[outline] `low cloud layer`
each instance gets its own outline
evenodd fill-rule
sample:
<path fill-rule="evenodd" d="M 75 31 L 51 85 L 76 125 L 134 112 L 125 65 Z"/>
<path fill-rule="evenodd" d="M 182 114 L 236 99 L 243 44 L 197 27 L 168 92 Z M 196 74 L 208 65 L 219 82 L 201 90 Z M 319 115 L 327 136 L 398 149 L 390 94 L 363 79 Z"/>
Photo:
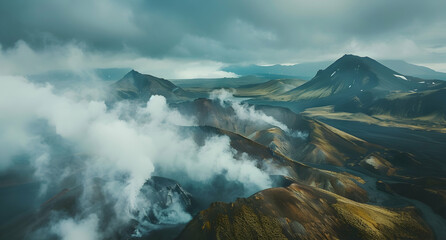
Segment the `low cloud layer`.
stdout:
<path fill-rule="evenodd" d="M 383 0 L 362 2 L 352 0 L 332 1 L 327 0 L 314 2 L 282 0 L 273 2 L 267 1 L 226 1 L 217 3 L 212 1 L 194 0 L 177 2 L 143 1 L 138 0 L 122 2 L 114 0 L 86 1 L 63 1 L 45 0 L 40 2 L 3 1 L 0 5 L 0 24 L 1 66 L 12 66 L 15 72 L 26 73 L 31 70 L 42 71 L 43 61 L 38 62 L 35 57 L 49 61 L 46 65 L 56 68 L 66 68 L 73 64 L 81 64 L 76 58 L 82 57 L 82 61 L 90 66 L 104 65 L 131 68 L 169 78 L 186 78 L 192 76 L 224 76 L 228 73 L 219 72 L 217 65 L 240 63 L 294 63 L 324 60 L 335 60 L 346 52 L 381 59 L 401 59 L 414 63 L 429 64 L 440 70 L 446 70 L 444 63 L 445 55 L 446 2 L 439 0 L 417 1 L 387 1 Z M 17 69 L 22 58 L 25 68 Z M 63 57 L 68 48 L 70 57 Z M 192 71 L 181 67 L 186 64 Z M 2 70 L 12 71 L 9 67 Z"/>
<path fill-rule="evenodd" d="M 78 74 L 88 72 L 92 69 L 99 68 L 126 68 L 131 69 L 165 78 L 177 79 L 194 78 L 225 77 L 233 77 L 237 75 L 219 70 L 226 64 L 216 61 L 205 59 L 197 60 L 199 59 L 192 60 L 181 58 L 172 58 L 162 59 L 145 56 L 135 52 L 119 51 L 106 52 L 89 50 L 84 44 L 77 42 L 57 43 L 51 44 L 42 49 L 35 49 L 27 42 L 20 40 L 10 48 L 3 48 L 0 41 L 0 75 L 28 75 L 37 74 L 54 71 L 69 71 Z"/>
<path fill-rule="evenodd" d="M 245 154 L 235 160 L 235 150 L 231 148 L 229 138 L 224 136 L 215 136 L 205 139 L 204 144 L 198 145 L 184 129 L 195 124 L 195 120 L 185 117 L 168 106 L 163 96 L 152 96 L 147 105 L 139 106 L 126 102 L 118 103 L 112 108 L 106 106 L 103 101 L 84 98 L 82 93 L 74 97 L 72 93 L 63 95 L 55 93 L 51 86 L 37 86 L 20 77 L 1 77 L 0 82 L 0 151 L 1 165 L 0 170 L 5 170 L 17 163 L 17 157 L 25 158 L 35 170 L 35 178 L 43 183 L 42 194 L 64 188 L 82 189 L 75 216 L 59 216 L 53 218 L 51 233 L 61 236 L 65 239 L 93 239 L 106 237 L 113 233 L 115 227 L 134 219 L 145 226 L 138 229 L 150 230 L 157 226 L 145 221 L 148 213 L 155 214 L 159 223 L 169 224 L 187 222 L 192 217 L 175 200 L 162 210 L 157 204 L 146 199 L 140 192 L 143 185 L 151 176 L 156 175 L 181 180 L 182 184 L 197 185 L 204 189 L 213 188 L 212 184 L 217 177 L 242 186 L 245 195 L 272 186 L 267 169 L 259 169 L 255 160 Z M 102 197 L 105 205 L 111 207 L 114 217 L 107 217 L 102 205 L 97 203 Z"/>

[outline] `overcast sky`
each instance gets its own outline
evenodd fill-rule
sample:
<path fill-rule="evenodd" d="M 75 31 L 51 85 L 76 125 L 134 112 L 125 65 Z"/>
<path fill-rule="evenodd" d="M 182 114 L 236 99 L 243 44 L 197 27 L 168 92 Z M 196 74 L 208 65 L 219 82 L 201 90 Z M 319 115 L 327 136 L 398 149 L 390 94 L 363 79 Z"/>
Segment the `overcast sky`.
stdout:
<path fill-rule="evenodd" d="M 218 71 L 220 67 L 229 64 L 259 64 L 292 63 L 337 59 L 346 52 L 379 59 L 400 59 L 430 67 L 446 72 L 446 0 L 415 1 L 399 0 L 377 0 L 371 1 L 341 0 L 337 1 L 329 0 L 308 1 L 292 0 L 184 0 L 180 1 L 162 0 L 97 1 L 83 0 L 43 0 L 39 1 L 25 0 L 0 0 L 0 74 L 26 74 L 58 69 L 78 69 L 101 67 L 127 67 L 168 78 L 228 76 L 228 73 Z"/>

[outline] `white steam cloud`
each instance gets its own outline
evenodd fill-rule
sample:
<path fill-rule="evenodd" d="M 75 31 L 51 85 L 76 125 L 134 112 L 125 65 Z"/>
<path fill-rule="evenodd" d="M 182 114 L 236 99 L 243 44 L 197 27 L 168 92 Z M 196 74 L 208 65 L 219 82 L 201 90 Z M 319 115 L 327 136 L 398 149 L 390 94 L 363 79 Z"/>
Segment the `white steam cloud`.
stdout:
<path fill-rule="evenodd" d="M 274 126 L 278 127 L 292 137 L 304 139 L 308 137 L 308 133 L 303 132 L 299 131 L 293 131 L 285 124 L 275 119 L 274 117 L 266 115 L 263 111 L 256 110 L 254 106 L 250 106 L 233 96 L 233 93 L 225 89 L 218 89 L 220 90 L 215 90 L 210 93 L 210 98 L 214 100 L 218 100 L 223 107 L 225 104 L 229 104 L 233 108 L 236 115 L 240 120 L 250 121 L 256 124 L 265 124 Z"/>
<path fill-rule="evenodd" d="M 100 239 L 97 231 L 98 225 L 98 217 L 95 215 L 91 215 L 86 218 L 79 221 L 75 221 L 74 219 L 66 219 L 62 220 L 52 227 L 51 231 L 57 235 L 63 240 L 80 240 L 78 239 L 87 240 L 95 240 Z"/>
<path fill-rule="evenodd" d="M 278 121 L 272 117 L 267 115 L 261 111 L 256 110 L 253 106 L 248 106 L 248 104 L 244 104 L 239 100 L 232 95 L 234 94 L 227 90 L 223 89 L 211 91 L 210 98 L 214 100 L 219 100 L 222 107 L 225 103 L 229 103 L 234 110 L 237 116 L 241 120 L 249 120 L 249 121 L 265 123 L 271 125 L 276 126 L 289 133 L 288 127 L 284 124 Z"/>
<path fill-rule="evenodd" d="M 217 176 L 223 176 L 227 181 L 240 183 L 250 193 L 272 186 L 267 172 L 258 168 L 255 161 L 246 154 L 237 159 L 234 158 L 235 150 L 231 148 L 229 138 L 224 136 L 216 136 L 206 139 L 203 145 L 199 145 L 190 137 L 183 133 L 184 126 L 194 126 L 194 119 L 186 119 L 178 112 L 169 108 L 163 96 L 152 96 L 146 106 L 135 106 L 129 103 L 118 103 L 114 108 L 108 108 L 103 101 L 81 99 L 77 96 L 55 94 L 51 86 L 37 86 L 20 77 L 1 77 L 0 82 L 0 161 L 0 171 L 14 164 L 14 156 L 26 152 L 30 157 L 30 163 L 36 168 L 36 177 L 49 185 L 60 182 L 70 176 L 77 176 L 77 183 L 83 187 L 83 193 L 79 205 L 80 210 L 76 217 L 57 219 L 51 232 L 65 239 L 90 239 L 105 238 L 111 234 L 117 224 L 126 223 L 133 219 L 144 225 L 149 208 L 158 218 L 160 223 L 164 224 L 187 222 L 192 218 L 182 207 L 174 201 L 168 204 L 167 209 L 159 209 L 156 204 L 143 199 L 140 191 L 146 181 L 155 174 L 173 178 L 180 176 L 188 181 L 209 184 L 211 180 Z M 75 158 L 57 157 L 51 152 L 53 145 L 45 141 L 43 130 L 35 129 L 36 123 L 44 121 L 60 141 L 69 143 L 72 152 L 80 157 Z M 97 185 L 95 179 L 102 179 L 100 192 L 108 203 L 112 203 L 115 217 L 104 224 L 104 218 L 99 210 L 91 206 L 91 201 L 97 198 L 98 192 L 92 188 Z M 272 118 L 253 110 L 244 111 L 241 106 L 236 114 L 259 117 L 274 125 L 284 126 Z"/>

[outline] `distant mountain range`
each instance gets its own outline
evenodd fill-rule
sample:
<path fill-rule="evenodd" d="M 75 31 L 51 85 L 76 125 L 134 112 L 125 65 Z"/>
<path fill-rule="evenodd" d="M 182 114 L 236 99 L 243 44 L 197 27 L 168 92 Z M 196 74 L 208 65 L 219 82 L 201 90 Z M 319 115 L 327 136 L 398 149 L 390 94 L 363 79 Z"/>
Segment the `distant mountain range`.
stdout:
<path fill-rule="evenodd" d="M 249 102 L 285 106 L 295 111 L 299 112 L 309 108 L 332 105 L 335 111 L 346 112 L 362 112 L 368 114 L 386 114 L 396 117 L 417 118 L 442 119 L 446 117 L 444 90 L 446 86 L 446 82 L 439 80 L 428 80 L 403 74 L 392 69 L 371 58 L 352 55 L 345 55 L 323 70 L 319 70 L 311 80 L 304 82 L 296 79 L 286 80 L 287 85 L 282 84 L 284 80 L 272 80 L 266 83 L 236 88 L 236 93 L 242 96 L 259 97 Z M 289 86 L 295 84 L 295 88 L 287 91 L 279 86 Z"/>
<path fill-rule="evenodd" d="M 324 69 L 332 63 L 331 61 L 322 61 L 320 62 L 311 62 L 292 65 L 280 65 L 278 64 L 270 66 L 250 65 L 244 66 L 238 65 L 234 65 L 223 68 L 222 70 L 244 76 L 245 75 L 255 75 L 273 78 L 298 78 L 308 80 L 310 80 L 318 70 Z M 426 67 L 408 63 L 402 60 L 377 60 L 382 64 L 404 75 L 428 79 L 446 80 L 446 73 L 438 72 Z"/>
<path fill-rule="evenodd" d="M 377 61 L 367 57 L 361 57 L 353 55 L 345 55 L 323 70 L 319 70 L 310 81 L 295 79 L 277 79 L 266 81 L 268 79 L 249 76 L 238 78 L 179 80 L 174 81 L 184 87 L 178 86 L 170 81 L 131 70 L 121 79 L 110 86 L 115 100 L 124 99 L 147 101 L 153 95 L 162 95 L 170 102 L 180 102 L 208 96 L 208 91 L 217 88 L 232 88 L 236 96 L 254 98 L 250 101 L 255 103 L 257 98 L 272 102 L 287 102 L 291 109 L 299 111 L 307 108 L 332 105 L 336 111 L 349 112 L 363 112 L 367 114 L 387 114 L 399 117 L 412 117 L 420 118 L 429 116 L 429 119 L 443 119 L 446 115 L 446 110 L 443 106 L 446 82 L 439 80 L 428 80 L 406 75 L 391 69 Z M 295 102 L 294 106 L 288 103 Z"/>

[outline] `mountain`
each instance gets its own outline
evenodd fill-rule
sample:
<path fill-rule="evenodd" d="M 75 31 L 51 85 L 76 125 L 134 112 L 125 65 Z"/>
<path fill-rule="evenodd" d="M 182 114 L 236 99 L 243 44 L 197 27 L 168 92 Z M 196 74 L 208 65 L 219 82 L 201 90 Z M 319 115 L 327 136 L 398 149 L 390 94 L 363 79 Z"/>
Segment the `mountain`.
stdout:
<path fill-rule="evenodd" d="M 105 214 L 111 215 L 113 205 L 103 204 L 110 200 L 99 190 L 101 186 L 108 183 L 102 179 L 96 178 L 93 184 L 84 186 L 80 185 L 63 189 L 44 202 L 38 207 L 18 216 L 10 222 L 0 226 L 0 239 L 36 239 L 34 232 L 47 225 L 59 214 L 69 215 L 77 211 L 76 199 L 83 195 L 83 191 L 94 191 L 98 193 L 93 198 L 89 199 L 89 208 L 85 209 L 86 213 L 98 207 Z M 148 212 L 141 213 L 148 217 L 143 220 L 149 222 L 138 227 L 148 226 L 146 224 L 156 224 L 162 216 L 153 214 L 153 208 L 168 209 L 173 204 L 172 197 L 178 197 L 177 203 L 184 209 L 190 213 L 195 204 L 193 196 L 189 193 L 185 191 L 179 183 L 171 179 L 157 176 L 153 176 L 145 182 L 140 191 L 142 197 L 146 202 L 150 202 L 153 207 L 144 209 Z M 117 229 L 112 239 L 129 239 L 135 228 L 140 224 L 135 220 L 125 225 L 116 226 Z M 104 222 L 111 221 L 108 217 Z M 154 233 L 158 232 L 155 228 Z M 49 238 L 53 240 L 58 238 Z M 174 238 L 175 236 L 169 237 Z"/>
<path fill-rule="evenodd" d="M 435 239 L 435 236 L 414 207 L 396 208 L 388 208 L 358 203 L 323 190 L 300 184 L 293 184 L 285 188 L 273 188 L 261 191 L 248 198 L 243 198 L 231 203 L 215 202 L 207 209 L 200 212 L 185 228 L 177 239 L 290 239 Z"/>
<path fill-rule="evenodd" d="M 230 153 L 236 161 L 248 161 L 261 170 L 267 170 L 271 177 L 271 187 L 254 194 L 245 192 L 239 181 L 230 185 L 228 179 L 217 177 L 208 184 L 202 185 L 194 181 L 184 180 L 183 176 L 164 172 L 162 168 L 145 183 L 141 192 L 148 207 L 134 213 L 144 217 L 135 219 L 121 226 L 113 226 L 113 239 L 210 239 L 317 239 L 321 238 L 348 239 L 431 239 L 436 237 L 431 230 L 442 232 L 444 220 L 431 217 L 436 215 L 445 216 L 446 207 L 444 170 L 431 162 L 418 159 L 411 154 L 373 144 L 316 120 L 294 112 L 286 108 L 248 104 L 199 98 L 191 100 L 170 103 L 170 107 L 177 109 L 184 117 L 194 117 L 196 126 L 178 127 L 185 137 L 192 140 L 199 146 L 203 146 L 210 137 L 221 136 L 228 139 L 231 148 Z M 26 234 L 51 222 L 54 211 L 58 211 L 64 216 L 72 216 L 77 209 L 76 200 L 83 192 L 82 187 L 67 187 L 36 209 L 16 219 L 9 224 L 0 227 L 0 238 L 11 239 L 24 239 Z M 153 94 L 163 93 L 174 99 L 179 96 L 172 94 L 175 85 L 165 80 L 132 71 L 115 84 L 116 89 L 124 89 L 137 99 Z M 194 217 L 188 224 L 163 224 L 150 206 L 160 206 L 165 214 L 175 214 L 172 203 L 173 198 L 178 198 L 179 207 Z M 89 207 L 83 210 L 83 214 L 89 215 L 92 209 L 101 209 L 106 217 L 102 224 L 108 223 L 112 205 L 102 205 L 108 200 L 97 190 L 106 183 L 99 178 L 91 185 L 83 186 L 85 190 L 99 192 L 89 202 Z M 141 238 L 132 236 L 136 228 L 146 230 Z M 244 118 L 239 114 L 244 112 L 255 113 Z M 214 156 L 209 156 L 208 161 L 215 162 Z M 398 142 L 398 137 L 395 133 L 392 140 Z M 271 118 L 281 123 L 276 125 Z M 435 232 L 437 238 L 443 237 Z"/>
<path fill-rule="evenodd" d="M 280 65 L 278 64 L 270 66 L 251 65 L 243 66 L 234 65 L 223 68 L 222 70 L 240 75 L 255 75 L 268 77 L 275 76 L 275 78 L 301 78 L 309 81 L 319 69 L 324 69 L 332 63 L 329 61 L 321 61 L 319 62 L 312 62 L 289 65 Z M 404 75 L 427 79 L 446 80 L 446 73 L 438 72 L 426 67 L 408 63 L 402 60 L 377 60 L 382 64 Z"/>
<path fill-rule="evenodd" d="M 332 192 L 358 202 L 366 202 L 369 200 L 367 192 L 359 186 L 354 176 L 343 173 L 339 173 L 332 171 L 318 169 L 293 160 L 282 154 L 272 150 L 268 147 L 236 133 L 221 129 L 207 126 L 195 129 L 195 139 L 207 137 L 215 135 L 224 135 L 230 138 L 230 145 L 237 151 L 237 155 L 246 154 L 260 160 L 259 165 L 263 162 L 269 162 L 270 167 L 281 168 L 286 168 L 289 176 L 275 175 L 274 186 L 281 186 L 296 182 L 306 184 Z"/>
<path fill-rule="evenodd" d="M 439 165 L 434 161 L 427 160 L 421 165 L 413 156 L 368 142 L 316 120 L 297 114 L 286 108 L 267 106 L 252 106 L 256 111 L 260 111 L 282 123 L 288 127 L 288 132 L 273 125 L 263 123 L 255 119 L 239 119 L 231 106 L 222 106 L 219 102 L 206 99 L 197 99 L 191 102 L 184 102 L 173 106 L 183 114 L 195 117 L 199 126 L 209 126 L 238 134 L 263 146 L 267 147 L 276 153 L 284 156 L 292 160 L 307 164 L 321 164 L 325 166 L 350 167 L 365 169 L 370 169 L 370 157 L 374 157 L 381 166 L 376 168 L 385 168 L 386 171 L 380 170 L 379 174 L 386 176 L 395 175 L 409 175 L 413 176 L 438 175 L 443 164 Z"/>
<path fill-rule="evenodd" d="M 320 70 L 313 79 L 295 89 L 283 94 L 283 99 L 296 100 L 331 97 L 336 95 L 344 98 L 357 95 L 363 92 L 371 92 L 375 95 L 380 96 L 384 96 L 392 92 L 402 92 L 415 91 L 419 89 L 426 89 L 435 87 L 435 82 L 425 80 L 403 75 L 395 71 L 390 69 L 376 61 L 370 58 L 351 55 L 344 55 L 324 70 Z"/>
<path fill-rule="evenodd" d="M 368 202 L 367 192 L 360 187 L 353 176 L 346 174 L 314 168 L 292 160 L 271 150 L 267 147 L 235 133 L 212 127 L 205 126 L 203 127 L 190 127 L 184 128 L 185 132 L 191 132 L 194 140 L 199 143 L 212 136 L 219 135 L 227 136 L 230 140 L 231 147 L 235 150 L 234 155 L 238 158 L 244 154 L 248 154 L 258 160 L 259 166 L 264 162 L 270 162 L 270 167 L 283 168 L 288 169 L 289 177 L 277 175 L 272 178 L 276 182 L 274 186 L 280 186 L 298 182 L 327 190 L 358 202 Z M 145 200 L 156 206 L 160 206 L 164 209 L 168 209 L 172 203 L 172 198 L 177 197 L 182 208 L 192 215 L 197 214 L 199 210 L 207 208 L 212 201 L 233 201 L 234 187 L 225 190 L 219 181 L 214 181 L 215 193 L 211 195 L 201 193 L 202 187 L 192 187 L 188 184 L 182 185 L 175 180 L 157 176 L 152 176 L 141 189 L 141 193 Z M 5 225 L 0 227 L 0 238 L 11 239 L 26 239 L 26 235 L 51 221 L 51 212 L 57 211 L 69 214 L 76 210 L 76 198 L 82 195 L 83 187 L 73 187 L 64 189 L 47 200 L 37 210 L 32 211 Z M 166 239 L 166 235 L 171 239 L 178 234 L 180 229 L 161 228 L 150 233 L 148 239 Z M 127 226 L 120 226 L 116 228 L 117 235 L 114 239 L 128 239 L 135 227 L 139 225 L 136 219 Z M 150 226 L 158 223 L 160 215 L 154 215 L 150 207 L 145 214 L 150 225 L 144 224 L 138 227 Z M 89 201 L 91 209 L 101 206 L 106 200 L 102 194 L 98 194 L 95 198 Z M 93 186 L 87 186 L 90 191 L 96 191 L 99 186 L 107 183 L 98 178 Z M 103 212 L 112 211 L 105 206 Z M 190 192 L 186 190 L 186 186 Z"/>
<path fill-rule="evenodd" d="M 445 132 L 446 120 L 445 100 L 446 96 L 446 82 L 439 80 L 427 80 L 405 75 L 395 71 L 370 58 L 351 55 L 345 55 L 323 70 L 319 71 L 313 79 L 287 92 L 280 94 L 275 93 L 267 95 L 250 95 L 249 103 L 274 105 L 286 107 L 296 112 L 306 111 L 312 116 L 316 116 L 320 119 L 336 119 L 344 121 L 358 121 L 376 124 L 383 126 L 394 126 L 408 128 L 441 131 Z M 255 89 L 254 93 L 263 91 L 260 89 Z M 243 93 L 243 88 L 239 88 Z"/>
<path fill-rule="evenodd" d="M 112 85 L 112 89 L 114 90 L 114 95 L 119 99 L 127 99 L 147 101 L 152 95 L 160 95 L 165 96 L 167 100 L 171 102 L 182 101 L 187 100 L 193 97 L 192 93 L 186 91 L 167 80 L 160 78 L 155 77 L 147 74 L 142 74 L 134 70 L 129 71 L 123 78 Z"/>
<path fill-rule="evenodd" d="M 368 57 L 362 57 L 351 55 L 345 55 L 323 70 L 318 71 L 315 77 L 301 86 L 280 95 L 268 97 L 272 101 L 299 101 L 299 103 L 289 107 L 297 111 L 311 107 L 330 105 L 343 105 L 353 103 L 353 108 L 355 105 L 366 105 L 377 99 L 385 97 L 393 93 L 404 92 L 415 92 L 424 90 L 440 88 L 446 86 L 446 82 L 438 80 L 426 80 L 404 75 L 393 70 Z"/>
<path fill-rule="evenodd" d="M 382 135 L 373 126 L 358 126 L 367 136 L 350 133 L 358 119 L 351 118 L 344 128 L 294 112 L 287 108 L 242 102 L 231 97 L 215 99 L 197 98 L 192 86 L 208 90 L 216 86 L 236 86 L 236 96 L 290 100 L 289 104 L 300 105 L 305 103 L 334 105 L 331 109 L 366 112 L 372 115 L 393 115 L 402 118 L 429 118 L 433 123 L 445 118 L 446 89 L 441 81 L 420 79 L 399 73 L 370 58 L 345 55 L 324 70 L 320 70 L 312 80 L 284 79 L 267 80 L 259 77 L 234 78 L 224 82 L 202 80 L 192 81 L 187 89 L 164 79 L 131 71 L 111 86 L 116 101 L 128 99 L 146 102 L 154 93 L 168 98 L 170 108 L 178 110 L 182 116 L 194 120 L 194 126 L 176 126 L 182 137 L 194 142 L 190 145 L 180 146 L 204 152 L 205 164 L 195 162 L 195 153 L 181 157 L 198 168 L 219 164 L 219 156 L 205 152 L 216 150 L 207 144 L 214 139 L 224 140 L 229 146 L 224 153 L 239 166 L 254 166 L 265 174 L 268 189 L 247 187 L 248 179 L 233 180 L 222 174 L 202 182 L 189 179 L 175 166 L 156 163 L 156 172 L 143 185 L 140 194 L 143 205 L 132 213 L 132 220 L 118 225 L 112 224 L 115 205 L 103 192 L 102 186 L 108 186 L 117 180 L 98 177 L 86 185 L 74 183 L 70 179 L 82 179 L 83 168 L 72 172 L 69 179 L 60 183 L 45 200 L 14 218 L 0 225 L 0 239 L 26 239 L 27 235 L 52 223 L 56 212 L 64 217 L 76 217 L 80 207 L 84 217 L 97 212 L 101 218 L 100 225 L 113 227 L 100 227 L 98 231 L 110 231 L 110 239 L 224 239 L 432 239 L 445 239 L 446 195 L 445 162 L 441 159 L 443 147 L 430 141 L 428 134 L 420 141 L 415 134 L 403 135 L 397 129 L 385 128 Z M 176 209 L 182 210 L 193 218 L 190 222 L 162 222 L 165 216 L 178 217 Z M 87 209 L 77 201 L 86 192 L 95 192 L 89 197 Z M 412 151 L 413 146 L 438 157 L 424 156 Z M 171 152 L 163 151 L 169 159 Z M 434 138 L 438 142 L 444 142 L 442 138 Z"/>

